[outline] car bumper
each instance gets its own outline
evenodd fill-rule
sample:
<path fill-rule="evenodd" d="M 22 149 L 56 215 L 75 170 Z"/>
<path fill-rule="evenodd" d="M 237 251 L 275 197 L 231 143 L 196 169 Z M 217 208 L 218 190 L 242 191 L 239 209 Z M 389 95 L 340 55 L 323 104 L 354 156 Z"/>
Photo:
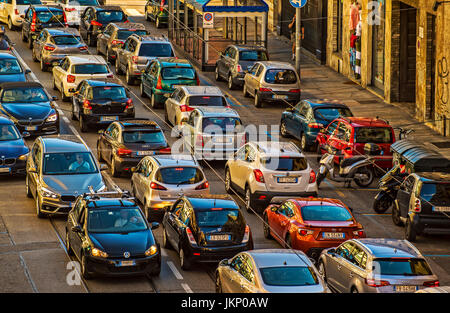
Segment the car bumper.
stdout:
<path fill-rule="evenodd" d="M 16 159 L 15 163 L 10 165 L 5 165 L 0 167 L 0 176 L 13 175 L 22 175 L 26 174 L 26 160 L 18 160 Z"/>
<path fill-rule="evenodd" d="M 172 93 L 172 91 L 169 91 L 165 90 L 161 92 L 154 89 L 153 92 L 153 93 L 155 97 L 155 101 L 158 103 L 165 103 L 165 101 L 169 98 Z"/>
<path fill-rule="evenodd" d="M 296 102 L 300 101 L 301 93 L 287 92 L 280 92 L 275 91 L 271 92 L 258 92 L 258 96 L 259 95 L 261 100 L 265 102 L 286 102 L 284 101 L 292 102 Z M 285 97 L 282 99 L 278 99 L 275 97 L 280 96 Z"/>
<path fill-rule="evenodd" d="M 30 133 L 31 136 L 39 136 L 57 134 L 59 133 L 59 120 L 55 121 L 57 122 L 47 123 L 42 124 L 44 125 L 34 126 L 24 126 L 16 124 L 17 127 L 21 133 L 26 132 Z M 32 129 L 28 127 L 33 127 L 33 129 Z"/>
<path fill-rule="evenodd" d="M 136 65 L 131 65 L 130 70 L 131 68 L 130 76 L 135 79 L 139 79 L 140 80 L 142 76 L 142 73 L 145 69 L 146 68 L 146 64 L 134 64 Z"/>
<path fill-rule="evenodd" d="M 229 259 L 233 257 L 240 252 L 249 250 L 253 248 L 252 244 L 250 239 L 247 243 L 243 244 L 224 247 L 196 247 L 190 246 L 188 254 L 191 262 L 200 263 L 214 262 L 218 262 L 224 259 Z"/>
<path fill-rule="evenodd" d="M 450 234 L 450 219 L 444 215 L 440 216 L 422 215 L 415 214 L 412 218 L 413 223 L 412 224 L 415 229 L 420 232 L 423 232 L 435 234 Z"/>
<path fill-rule="evenodd" d="M 41 197 L 41 212 L 49 214 L 62 215 L 68 214 L 68 212 L 72 209 L 72 205 L 75 200 L 75 196 L 73 200 L 74 201 L 64 201 L 60 199 L 56 199 L 44 197 Z"/>
<path fill-rule="evenodd" d="M 12 15 L 11 14 L 11 18 L 12 24 L 17 27 L 18 27 L 22 26 L 23 20 L 20 16 Z"/>
<path fill-rule="evenodd" d="M 231 160 L 236 152 L 240 147 L 237 148 L 226 149 L 208 150 L 200 150 L 196 149 L 194 154 L 197 159 L 216 160 Z"/>
<path fill-rule="evenodd" d="M 84 117 L 87 124 L 92 125 L 107 125 L 115 121 L 109 120 L 103 121 L 102 122 L 101 117 L 117 117 L 116 121 L 117 120 L 121 120 L 127 118 L 134 118 L 135 114 L 134 109 L 133 110 L 126 113 L 110 114 L 83 114 L 83 118 Z"/>
<path fill-rule="evenodd" d="M 258 205 L 265 207 L 271 203 L 271 202 L 275 203 L 279 203 L 285 200 L 293 198 L 308 197 L 317 197 L 317 186 L 311 190 L 300 192 L 286 192 L 264 191 L 257 191 L 253 192 L 253 196 L 252 200 Z"/>
<path fill-rule="evenodd" d="M 245 73 L 242 72 L 241 74 L 240 72 L 238 73 L 233 74 L 232 79 L 234 84 L 239 86 L 243 86 L 244 82 Z"/>

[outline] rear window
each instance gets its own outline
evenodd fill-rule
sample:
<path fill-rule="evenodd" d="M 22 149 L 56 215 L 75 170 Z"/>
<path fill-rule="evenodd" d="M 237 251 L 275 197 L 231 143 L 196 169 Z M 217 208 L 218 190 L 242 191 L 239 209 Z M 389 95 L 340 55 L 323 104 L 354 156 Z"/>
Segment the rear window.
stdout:
<path fill-rule="evenodd" d="M 246 50 L 248 51 L 240 51 L 239 54 L 239 60 L 242 61 L 267 61 L 268 59 L 267 53 L 264 51 L 250 50 Z"/>
<path fill-rule="evenodd" d="M 390 128 L 384 127 L 359 127 L 355 129 L 355 143 L 392 143 L 393 138 L 392 137 L 392 133 Z"/>
<path fill-rule="evenodd" d="M 321 205 L 317 206 L 306 206 L 301 208 L 302 219 L 306 221 L 351 221 L 353 218 L 349 211 L 345 208 L 338 206 Z"/>
<path fill-rule="evenodd" d="M 125 16 L 123 12 L 121 11 L 101 11 L 97 12 L 97 20 L 101 23 L 106 25 L 107 24 L 113 22 L 119 22 L 125 19 Z"/>
<path fill-rule="evenodd" d="M 203 173 L 198 168 L 194 167 L 186 167 L 180 166 L 178 167 L 171 167 L 163 168 L 159 169 L 155 176 L 155 179 L 160 182 L 166 184 L 171 184 L 182 185 L 195 184 L 201 182 L 204 178 Z"/>
<path fill-rule="evenodd" d="M 107 66 L 103 64 L 78 64 L 80 65 L 75 65 L 73 68 L 72 73 L 77 74 L 106 74 L 109 72 Z"/>
<path fill-rule="evenodd" d="M 227 102 L 225 98 L 221 96 L 190 96 L 188 100 L 189 107 L 190 106 L 227 106 Z"/>
<path fill-rule="evenodd" d="M 438 202 L 439 203 L 446 203 L 448 207 L 449 205 L 450 207 L 450 183 L 438 183 L 440 184 L 432 183 L 423 183 L 420 194 L 421 198 L 422 198 L 427 201 L 434 203 Z"/>
<path fill-rule="evenodd" d="M 38 22 L 43 23 L 64 23 L 64 15 L 62 11 L 60 10 L 47 10 L 45 11 L 40 11 L 36 12 Z"/>
<path fill-rule="evenodd" d="M 124 87 L 120 87 L 105 86 L 101 87 L 94 87 L 93 90 L 93 99 L 109 99 L 113 100 L 127 98 L 126 92 Z"/>
<path fill-rule="evenodd" d="M 293 84 L 297 82 L 297 77 L 294 71 L 286 69 L 271 69 L 266 72 L 265 79 L 266 82 L 272 84 Z"/>
<path fill-rule="evenodd" d="M 42 4 L 40 0 L 16 0 L 16 4 L 19 5 L 28 5 L 33 4 L 35 5 Z"/>
<path fill-rule="evenodd" d="M 69 3 L 71 5 L 76 6 L 80 5 L 81 6 L 98 6 L 99 4 L 97 0 L 70 0 Z"/>
<path fill-rule="evenodd" d="M 399 258 L 381 258 L 373 260 L 373 271 L 382 275 L 390 275 L 409 276 L 413 276 L 432 275 L 431 269 L 427 263 L 424 259 L 410 258 L 401 259 Z"/>
<path fill-rule="evenodd" d="M 222 132 L 227 132 L 240 131 L 240 127 L 237 127 L 242 125 L 240 119 L 231 117 L 211 117 L 207 118 L 204 118 L 202 124 L 203 132 L 212 133 L 219 131 Z"/>
<path fill-rule="evenodd" d="M 317 285 L 319 282 L 317 277 L 313 269 L 309 267 L 296 267 L 288 266 L 290 267 L 283 266 L 285 267 L 278 267 L 260 268 L 260 271 L 264 284 L 271 286 L 300 286 Z"/>
<path fill-rule="evenodd" d="M 147 35 L 147 31 L 145 30 L 119 30 L 117 35 L 118 39 L 125 40 L 130 36 L 133 34 L 136 34 L 140 36 L 143 36 Z"/>
<path fill-rule="evenodd" d="M 245 227 L 245 222 L 243 217 L 238 209 L 216 208 L 212 208 L 209 210 L 194 210 L 197 224 L 198 227 L 221 227 L 225 225 L 233 224 L 235 226 L 241 226 L 241 228 Z M 213 204 L 213 202 L 210 203 Z"/>
<path fill-rule="evenodd" d="M 307 169 L 308 165 L 307 160 L 303 157 L 295 157 L 277 158 L 261 158 L 261 162 L 264 167 L 270 170 L 279 171 L 302 171 Z"/>
<path fill-rule="evenodd" d="M 193 80 L 196 78 L 196 74 L 194 69 L 193 68 L 185 67 L 166 67 L 162 69 L 162 78 L 168 80 Z"/>
<path fill-rule="evenodd" d="M 315 119 L 325 120 L 327 121 L 331 121 L 341 116 L 346 117 L 352 117 L 353 115 L 351 111 L 347 108 L 319 108 L 314 110 L 314 115 Z"/>
<path fill-rule="evenodd" d="M 162 43 L 145 43 L 147 44 L 142 44 L 139 51 L 139 56 L 158 57 L 170 57 L 174 56 L 171 45 L 170 44 Z"/>
<path fill-rule="evenodd" d="M 125 131 L 123 134 L 123 139 L 124 143 L 162 143 L 160 144 L 166 143 L 166 141 L 162 131 L 159 130 L 155 131 L 144 131 L 140 130 L 142 131 Z"/>
<path fill-rule="evenodd" d="M 54 44 L 59 45 L 76 45 L 80 43 L 81 41 L 81 40 L 80 36 L 70 35 L 67 35 L 63 36 L 55 36 L 51 37 L 51 40 Z"/>

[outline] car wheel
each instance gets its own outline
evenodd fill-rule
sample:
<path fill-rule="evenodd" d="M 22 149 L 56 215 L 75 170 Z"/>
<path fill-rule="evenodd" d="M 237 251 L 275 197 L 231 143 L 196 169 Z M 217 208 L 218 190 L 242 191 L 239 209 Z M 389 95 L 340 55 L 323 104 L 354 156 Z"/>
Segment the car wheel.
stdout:
<path fill-rule="evenodd" d="M 260 97 L 257 92 L 255 92 L 254 105 L 257 108 L 261 108 L 262 106 L 262 102 L 260 98 Z"/>
<path fill-rule="evenodd" d="M 71 119 L 75 121 L 76 119 L 77 121 L 77 117 L 75 113 L 75 105 L 77 104 L 73 103 L 76 101 L 73 99 L 72 98 L 71 113 Z"/>
<path fill-rule="evenodd" d="M 45 217 L 45 214 L 41 212 L 42 206 L 39 199 L 39 195 L 37 193 L 36 195 L 35 203 L 36 207 L 36 213 L 38 218 L 42 218 Z"/>
<path fill-rule="evenodd" d="M 318 266 L 318 271 L 324 281 L 326 282 L 326 272 L 325 267 L 323 261 L 320 260 Z"/>
<path fill-rule="evenodd" d="M 148 97 L 144 90 L 143 82 L 141 80 L 140 87 L 140 93 L 141 97 L 145 98 L 149 98 Z"/>
<path fill-rule="evenodd" d="M 15 30 L 16 28 L 12 22 L 11 18 L 9 16 L 8 18 L 8 29 L 11 30 Z"/>
<path fill-rule="evenodd" d="M 233 81 L 232 75 L 230 75 L 232 74 L 228 75 L 228 86 L 229 90 L 232 90 L 236 88 L 236 86 Z"/>
<path fill-rule="evenodd" d="M 87 267 L 88 266 L 87 259 L 83 253 L 81 263 L 81 271 L 82 277 L 86 280 L 88 280 L 92 278 L 92 274 L 88 272 Z"/>
<path fill-rule="evenodd" d="M 150 17 L 147 10 L 145 10 L 145 18 L 147 21 L 151 21 Z"/>
<path fill-rule="evenodd" d="M 135 78 L 132 78 L 129 71 L 129 67 L 127 67 L 126 72 L 126 81 L 128 85 L 134 85 L 135 80 L 133 79 Z"/>
<path fill-rule="evenodd" d="M 119 75 L 123 75 L 123 71 L 121 70 L 120 65 L 118 58 L 119 57 L 116 57 L 115 68 L 116 74 Z"/>
<path fill-rule="evenodd" d="M 264 226 L 263 224 L 264 237 L 268 239 L 272 239 L 272 235 L 270 233 L 270 227 L 268 219 L 267 214 L 264 214 Z"/>
<path fill-rule="evenodd" d="M 172 248 L 171 244 L 168 239 L 166 230 L 164 228 L 163 233 L 163 247 L 167 249 L 168 249 Z"/>
<path fill-rule="evenodd" d="M 225 177 L 225 189 L 228 194 L 232 194 L 231 179 L 231 177 L 229 169 L 227 167 Z"/>
<path fill-rule="evenodd" d="M 61 85 L 61 89 L 60 90 L 61 94 L 61 98 L 63 102 L 67 102 L 69 101 L 69 97 L 66 96 L 65 93 L 63 85 Z"/>
<path fill-rule="evenodd" d="M 363 179 L 357 177 L 356 176 L 354 180 L 357 185 L 361 187 L 367 187 L 371 185 L 374 179 L 374 173 L 373 169 L 366 166 L 367 167 L 363 167 L 356 170 L 355 176 L 359 174 L 361 175 L 365 175 L 366 177 L 367 178 Z"/>
<path fill-rule="evenodd" d="M 23 28 L 22 27 L 21 38 L 23 42 L 27 42 L 27 37 L 25 36 Z"/>
<path fill-rule="evenodd" d="M 217 81 L 221 81 L 221 79 L 217 65 L 216 64 L 215 71 L 215 80 Z"/>
<path fill-rule="evenodd" d="M 69 235 L 67 228 L 66 230 L 65 245 L 67 253 L 69 256 L 73 256 L 74 254 L 70 244 Z"/>
<path fill-rule="evenodd" d="M 300 142 L 300 146 L 302 151 L 308 151 L 309 149 L 309 147 L 306 140 L 306 136 L 304 132 L 303 132 L 301 136 Z"/>
<path fill-rule="evenodd" d="M 159 106 L 158 105 L 156 101 L 156 99 L 154 93 L 152 93 L 151 98 L 151 102 L 150 100 L 151 104 L 151 106 L 154 110 L 155 109 Z"/>
<path fill-rule="evenodd" d="M 33 46 L 32 53 L 32 59 L 34 62 L 38 62 L 39 61 L 36 56 L 34 47 Z"/>
<path fill-rule="evenodd" d="M 249 94 L 247 90 L 246 84 L 244 82 L 243 87 L 243 96 L 245 97 L 249 97 Z"/>
<path fill-rule="evenodd" d="M 156 28 L 161 28 L 160 20 L 157 16 L 156 18 L 155 23 Z"/>
<path fill-rule="evenodd" d="M 93 34 L 88 34 L 88 45 L 92 47 L 93 47 L 95 43 L 94 42 L 92 35 Z"/>
<path fill-rule="evenodd" d="M 116 158 L 112 157 L 111 164 L 111 175 L 114 177 L 119 177 L 120 175 L 120 171 L 118 171 L 115 159 Z"/>
<path fill-rule="evenodd" d="M 317 157 L 316 158 L 317 162 L 320 162 L 321 158 L 322 158 L 321 149 L 319 144 L 316 144 L 316 153 Z"/>
<path fill-rule="evenodd" d="M 400 212 L 396 204 L 395 206 L 395 203 L 392 209 L 392 220 L 394 224 L 394 225 L 398 226 L 402 226 L 403 224 L 403 223 L 400 218 Z"/>
<path fill-rule="evenodd" d="M 82 114 L 79 117 L 79 125 L 81 132 L 85 133 L 86 132 L 88 131 L 88 126 L 85 120 L 85 119 Z"/>
<path fill-rule="evenodd" d="M 99 143 L 97 143 L 97 158 L 99 162 L 103 162 L 104 160 L 102 156 L 101 152 L 99 148 Z"/>
<path fill-rule="evenodd" d="M 352 287 L 351 292 L 352 293 L 359 293 L 358 289 L 356 287 Z"/>
<path fill-rule="evenodd" d="M 219 274 L 217 270 L 216 274 L 215 285 L 215 289 L 216 293 L 223 293 L 222 287 Z"/>
<path fill-rule="evenodd" d="M 287 137 L 289 136 L 287 130 L 285 123 L 285 122 L 283 119 L 280 124 L 280 133 L 282 137 Z"/>
<path fill-rule="evenodd" d="M 31 190 L 29 186 L 29 178 L 27 174 L 26 176 L 26 194 L 28 198 L 32 198 L 33 196 L 31 192 Z"/>
<path fill-rule="evenodd" d="M 251 213 L 253 212 L 252 209 L 254 210 L 254 203 L 252 199 L 252 195 L 249 187 L 247 186 L 245 190 L 245 207 L 247 211 L 247 212 Z"/>
<path fill-rule="evenodd" d="M 57 90 L 56 91 L 58 90 L 55 79 L 53 77 L 53 90 Z"/>
<path fill-rule="evenodd" d="M 416 242 L 417 232 L 414 228 L 410 219 L 411 218 L 408 218 L 406 223 L 405 232 L 405 239 L 411 242 Z"/>
<path fill-rule="evenodd" d="M 180 261 L 180 265 L 183 270 L 188 270 L 190 269 L 192 265 L 190 260 L 189 260 L 187 255 L 186 255 L 184 250 L 182 247 L 179 252 Z"/>
<path fill-rule="evenodd" d="M 47 72 L 48 70 L 47 64 L 46 66 L 42 57 L 41 59 L 40 62 L 40 68 L 42 72 Z"/>

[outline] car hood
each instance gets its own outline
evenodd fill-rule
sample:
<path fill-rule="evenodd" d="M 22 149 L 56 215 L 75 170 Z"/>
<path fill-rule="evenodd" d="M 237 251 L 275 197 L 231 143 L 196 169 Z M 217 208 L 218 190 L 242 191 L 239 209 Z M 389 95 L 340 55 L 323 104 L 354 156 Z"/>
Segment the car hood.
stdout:
<path fill-rule="evenodd" d="M 53 190 L 61 194 L 81 194 L 85 192 L 89 192 L 89 186 L 91 186 L 96 190 L 100 189 L 104 184 L 100 173 L 96 173 L 92 174 L 65 175 L 44 175 L 43 178 L 44 183 Z"/>
<path fill-rule="evenodd" d="M 17 74 L 8 74 L 0 75 L 0 83 L 7 82 L 25 82 L 26 80 L 24 73 L 21 73 Z"/>
<path fill-rule="evenodd" d="M 19 140 L 4 141 L 0 141 L 0 157 L 11 158 L 15 158 L 21 155 L 28 153 L 29 149 L 25 146 L 23 139 L 17 139 Z"/>
<path fill-rule="evenodd" d="M 147 229 L 142 231 L 132 232 L 124 234 L 116 233 L 90 233 L 89 236 L 95 247 L 96 247 L 107 253 L 111 256 L 119 256 L 123 257 L 123 252 L 129 252 L 131 256 L 136 255 L 141 255 L 152 245 L 156 243 L 152 235 L 150 230 Z"/>
<path fill-rule="evenodd" d="M 2 105 L 3 109 L 10 115 L 20 120 L 23 119 L 27 120 L 31 118 L 32 120 L 39 119 L 44 119 L 48 117 L 50 113 L 53 109 L 48 102 L 42 102 L 38 103 L 7 103 L 9 104 L 3 103 Z"/>

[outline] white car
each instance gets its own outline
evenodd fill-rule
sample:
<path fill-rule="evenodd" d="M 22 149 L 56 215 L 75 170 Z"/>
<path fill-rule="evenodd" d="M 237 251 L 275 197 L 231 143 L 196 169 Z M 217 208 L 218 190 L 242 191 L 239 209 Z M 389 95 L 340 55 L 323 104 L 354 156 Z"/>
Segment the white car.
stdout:
<path fill-rule="evenodd" d="M 250 141 L 237 151 L 233 159 L 226 162 L 225 169 L 225 188 L 228 193 L 231 193 L 233 189 L 245 195 L 245 206 L 248 211 L 252 209 L 261 211 L 271 202 L 278 202 L 294 197 L 305 197 L 312 196 L 316 197 L 318 190 L 316 182 L 316 174 L 308 163 L 306 158 L 300 150 L 291 142 L 256 142 Z"/>
<path fill-rule="evenodd" d="M 55 64 L 53 68 L 53 89 L 61 92 L 62 101 L 69 101 L 79 83 L 85 79 L 98 79 L 103 80 L 107 78 L 113 78 L 114 76 L 106 62 L 101 56 L 95 55 L 71 55 L 64 57 L 59 64 Z"/>
<path fill-rule="evenodd" d="M 98 0 L 55 0 L 55 3 L 61 7 L 62 7 L 66 15 L 67 20 L 67 24 L 71 26 L 78 26 L 80 23 L 80 16 L 83 11 L 89 6 L 100 6 Z"/>
<path fill-rule="evenodd" d="M 6 23 L 9 29 L 13 30 L 17 27 L 21 27 L 23 20 L 23 16 L 27 8 L 31 5 L 38 5 L 42 4 L 40 0 L 0 0 L 0 21 Z"/>

